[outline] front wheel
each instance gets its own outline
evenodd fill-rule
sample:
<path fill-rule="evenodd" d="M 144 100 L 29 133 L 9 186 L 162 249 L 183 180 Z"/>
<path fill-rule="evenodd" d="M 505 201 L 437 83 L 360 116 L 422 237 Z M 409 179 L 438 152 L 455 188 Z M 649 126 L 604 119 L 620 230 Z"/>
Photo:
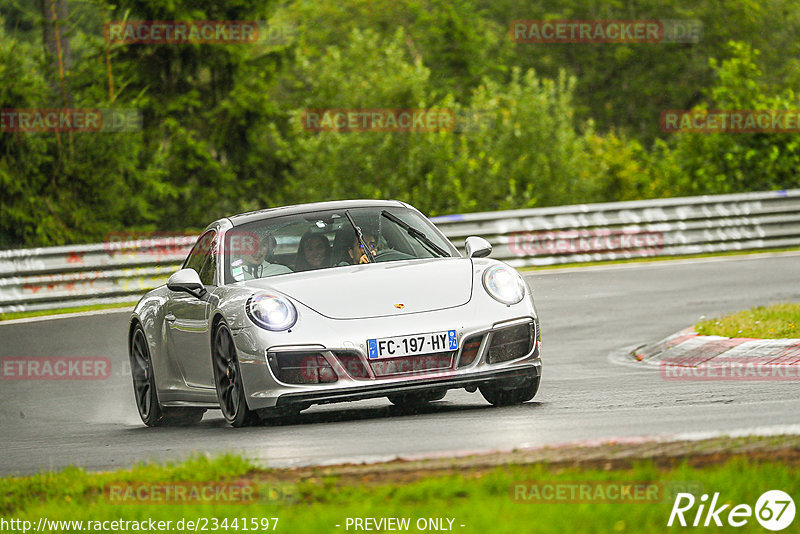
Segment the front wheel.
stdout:
<path fill-rule="evenodd" d="M 257 414 L 248 408 L 242 381 L 240 368 L 233 339 L 227 326 L 223 322 L 217 329 L 214 336 L 213 365 L 216 389 L 222 413 L 227 422 L 235 427 L 249 426 L 259 421 Z"/>
<path fill-rule="evenodd" d="M 526 378 L 521 384 L 510 384 L 501 382 L 496 384 L 493 383 L 480 386 L 480 390 L 483 397 L 491 404 L 495 406 L 506 406 L 524 403 L 534 398 L 538 390 L 540 381 L 540 376 Z"/>

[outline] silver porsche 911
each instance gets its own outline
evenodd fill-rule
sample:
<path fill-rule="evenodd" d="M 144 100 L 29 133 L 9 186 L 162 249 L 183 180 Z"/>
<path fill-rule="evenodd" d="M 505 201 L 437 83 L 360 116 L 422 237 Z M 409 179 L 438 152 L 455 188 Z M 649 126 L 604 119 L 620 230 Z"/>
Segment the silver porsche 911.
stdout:
<path fill-rule="evenodd" d="M 198 422 L 207 409 L 219 409 L 231 426 L 246 426 L 266 418 L 292 415 L 312 405 L 384 397 L 394 404 L 411 408 L 443 398 L 448 389 L 478 390 L 493 406 L 522 403 L 535 397 L 541 374 L 539 323 L 530 288 L 515 269 L 490 258 L 491 245 L 479 236 L 466 238 L 464 258 L 440 231 L 416 209 L 399 201 L 333 201 L 269 209 L 219 219 L 205 229 L 180 269 L 164 285 L 145 294 L 131 315 L 128 341 L 136 404 L 145 425 Z"/>

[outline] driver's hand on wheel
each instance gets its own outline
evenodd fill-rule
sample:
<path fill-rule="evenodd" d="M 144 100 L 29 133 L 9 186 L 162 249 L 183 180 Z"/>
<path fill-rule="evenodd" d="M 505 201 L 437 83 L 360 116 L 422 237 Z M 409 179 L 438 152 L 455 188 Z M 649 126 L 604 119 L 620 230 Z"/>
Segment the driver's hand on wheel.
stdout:
<path fill-rule="evenodd" d="M 369 259 L 368 259 L 366 254 L 362 254 L 360 258 L 359 263 L 362 264 L 369 263 Z M 375 257 L 377 253 L 376 249 L 371 249 L 370 251 L 373 257 Z"/>
<path fill-rule="evenodd" d="M 370 263 L 366 253 L 372 253 L 373 257 L 377 255 L 377 243 L 374 237 L 369 234 L 365 234 L 363 238 L 365 244 L 368 249 L 368 252 L 364 250 L 364 247 L 356 236 L 352 249 L 349 250 L 350 257 L 353 264 L 361 264 Z"/>

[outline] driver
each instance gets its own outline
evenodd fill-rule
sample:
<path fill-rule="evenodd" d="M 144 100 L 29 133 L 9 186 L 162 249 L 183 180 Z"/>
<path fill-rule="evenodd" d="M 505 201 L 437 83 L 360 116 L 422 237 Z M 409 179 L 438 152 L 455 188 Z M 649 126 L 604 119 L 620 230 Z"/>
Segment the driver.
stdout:
<path fill-rule="evenodd" d="M 352 265 L 368 263 L 369 261 L 357 236 L 355 236 L 352 245 L 348 250 L 349 262 L 346 259 L 339 263 L 339 266 Z M 377 255 L 377 243 L 375 237 L 371 234 L 364 232 L 363 237 L 364 241 L 373 257 Z"/>
<path fill-rule="evenodd" d="M 274 236 L 269 232 L 265 232 L 259 239 L 258 248 L 251 254 L 242 254 L 241 258 L 231 263 L 231 269 L 233 276 L 237 281 L 254 279 L 272 276 L 280 274 L 290 273 L 292 270 L 284 265 L 272 262 L 277 242 Z"/>

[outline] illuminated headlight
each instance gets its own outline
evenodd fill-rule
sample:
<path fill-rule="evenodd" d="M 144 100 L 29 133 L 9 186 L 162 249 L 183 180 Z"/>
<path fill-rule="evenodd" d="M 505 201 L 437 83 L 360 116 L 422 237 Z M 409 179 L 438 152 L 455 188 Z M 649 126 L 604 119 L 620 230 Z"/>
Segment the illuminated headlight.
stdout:
<path fill-rule="evenodd" d="M 504 304 L 509 305 L 515 304 L 521 301 L 525 294 L 525 283 L 517 272 L 511 268 L 504 265 L 495 265 L 487 268 L 482 277 L 484 286 L 487 292 L 496 300 Z"/>
<path fill-rule="evenodd" d="M 275 331 L 282 331 L 291 328 L 295 323 L 297 319 L 297 311 L 293 304 L 287 299 L 280 296 L 265 294 L 258 294 L 251 297 L 248 301 L 246 306 L 247 314 L 252 321 L 259 326 L 268 330 Z"/>

